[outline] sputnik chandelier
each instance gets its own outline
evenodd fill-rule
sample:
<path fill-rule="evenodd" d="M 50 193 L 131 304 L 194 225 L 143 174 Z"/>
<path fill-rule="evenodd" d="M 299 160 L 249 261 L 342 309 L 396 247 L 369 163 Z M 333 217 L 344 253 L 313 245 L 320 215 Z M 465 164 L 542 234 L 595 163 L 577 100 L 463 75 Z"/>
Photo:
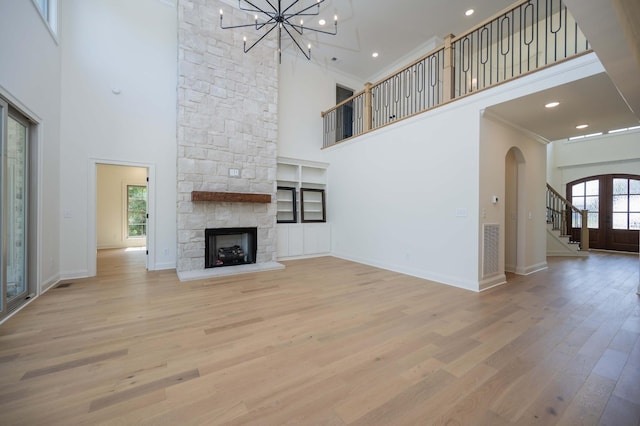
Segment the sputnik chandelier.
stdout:
<path fill-rule="evenodd" d="M 334 30 L 330 31 L 304 25 L 304 17 L 320 15 L 320 6 L 326 0 L 295 0 L 287 2 L 270 0 L 238 0 L 238 8 L 243 11 L 254 13 L 254 23 L 229 26 L 223 26 L 223 10 L 220 8 L 220 27 L 224 29 L 247 28 L 252 27 L 257 31 L 264 31 L 262 35 L 247 48 L 247 36 L 244 37 L 244 53 L 248 52 L 268 35 L 277 29 L 277 41 L 279 60 L 281 64 L 283 30 L 307 59 L 311 60 L 311 44 L 308 42 L 306 52 L 301 45 L 305 31 L 333 35 L 337 35 L 337 16 L 334 16 Z M 325 21 L 321 18 L 318 23 L 320 26 L 325 25 Z"/>

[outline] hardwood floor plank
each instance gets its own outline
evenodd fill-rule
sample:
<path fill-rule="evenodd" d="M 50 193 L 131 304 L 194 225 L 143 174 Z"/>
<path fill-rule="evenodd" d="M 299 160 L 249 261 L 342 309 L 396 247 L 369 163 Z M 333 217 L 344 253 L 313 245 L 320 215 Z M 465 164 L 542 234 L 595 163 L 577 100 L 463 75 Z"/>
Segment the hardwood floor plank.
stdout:
<path fill-rule="evenodd" d="M 163 389 L 167 387 L 200 377 L 198 370 L 191 370 L 151 382 L 140 385 L 93 400 L 90 405 L 89 412 L 93 412 L 112 405 L 147 394 L 159 389 Z"/>
<path fill-rule="evenodd" d="M 114 351 L 77 359 L 51 366 L 28 371 L 22 376 L 21 380 L 26 380 L 31 378 L 63 371 L 100 362 L 127 355 L 129 349 L 122 349 L 120 350 Z"/>

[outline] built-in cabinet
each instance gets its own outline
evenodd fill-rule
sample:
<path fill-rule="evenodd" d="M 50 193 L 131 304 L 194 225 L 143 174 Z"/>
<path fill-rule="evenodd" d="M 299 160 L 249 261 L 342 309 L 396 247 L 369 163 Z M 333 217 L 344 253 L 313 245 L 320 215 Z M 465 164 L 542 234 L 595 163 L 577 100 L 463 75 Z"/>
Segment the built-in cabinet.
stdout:
<path fill-rule="evenodd" d="M 279 157 L 277 168 L 277 252 L 278 258 L 284 258 L 305 257 L 328 254 L 330 250 L 330 225 L 327 221 L 326 205 L 327 173 L 328 164 L 287 158 Z"/>

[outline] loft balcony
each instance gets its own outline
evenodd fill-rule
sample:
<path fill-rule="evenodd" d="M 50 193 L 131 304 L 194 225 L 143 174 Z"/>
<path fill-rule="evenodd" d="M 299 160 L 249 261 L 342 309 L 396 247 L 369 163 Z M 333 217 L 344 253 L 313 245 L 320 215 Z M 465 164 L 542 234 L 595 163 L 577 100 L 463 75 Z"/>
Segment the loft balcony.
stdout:
<path fill-rule="evenodd" d="M 363 90 L 321 114 L 323 119 L 323 149 L 339 143 L 492 87 L 591 51 L 591 46 L 562 0 L 526 0 L 519 3 L 463 34 L 458 36 L 450 35 L 445 38 L 443 45 L 404 67 L 393 74 L 374 83 L 367 83 Z"/>

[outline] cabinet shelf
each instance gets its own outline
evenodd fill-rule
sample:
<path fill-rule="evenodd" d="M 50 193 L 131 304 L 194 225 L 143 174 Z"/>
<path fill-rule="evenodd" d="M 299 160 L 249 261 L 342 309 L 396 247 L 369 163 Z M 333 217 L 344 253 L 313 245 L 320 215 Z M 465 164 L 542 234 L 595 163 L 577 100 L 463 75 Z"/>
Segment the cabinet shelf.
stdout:
<path fill-rule="evenodd" d="M 328 164 L 289 158 L 279 157 L 276 174 L 278 187 L 277 200 L 277 223 L 294 223 L 298 221 L 297 211 L 300 210 L 300 222 L 326 222 L 325 192 L 327 180 L 327 170 Z"/>
<path fill-rule="evenodd" d="M 301 211 L 301 220 L 303 223 L 308 222 L 326 222 L 325 201 L 325 191 L 322 189 L 300 188 L 302 206 Z M 307 205 L 311 205 L 308 208 Z"/>
<path fill-rule="evenodd" d="M 277 189 L 277 223 L 293 223 L 297 222 L 297 214 L 296 187 L 283 187 L 279 186 Z"/>

